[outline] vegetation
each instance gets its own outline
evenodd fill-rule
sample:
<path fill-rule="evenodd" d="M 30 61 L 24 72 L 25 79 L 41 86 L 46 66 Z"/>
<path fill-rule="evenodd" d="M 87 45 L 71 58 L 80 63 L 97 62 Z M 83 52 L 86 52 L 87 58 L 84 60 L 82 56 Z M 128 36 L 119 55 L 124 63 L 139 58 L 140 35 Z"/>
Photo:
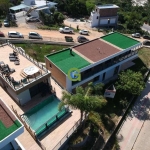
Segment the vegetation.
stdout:
<path fill-rule="evenodd" d="M 39 61 L 40 62 L 45 62 L 44 57 L 44 56 L 53 52 L 56 51 L 63 50 L 61 49 L 66 48 L 69 46 L 55 45 L 40 44 L 36 44 L 29 43 L 25 44 L 14 44 L 18 47 L 22 47 L 25 51 L 25 52 L 31 56 L 35 59 Z"/>
<path fill-rule="evenodd" d="M 65 19 L 62 13 L 59 12 L 54 9 L 56 8 L 50 8 L 50 12 L 52 13 L 48 14 L 47 14 L 41 11 L 40 10 L 39 16 L 43 23 L 46 25 L 50 26 L 51 25 L 56 25 L 54 24 L 59 25 L 61 25 L 62 24 L 64 19 Z"/>
<path fill-rule="evenodd" d="M 67 105 L 74 109 L 79 109 L 81 114 L 81 121 L 83 120 L 83 116 L 84 114 L 86 119 L 88 115 L 91 111 L 95 111 L 97 109 L 101 109 L 106 103 L 106 99 L 105 101 L 104 97 L 96 95 L 91 95 L 90 88 L 87 88 L 85 91 L 82 86 L 81 88 L 80 86 L 76 88 L 76 94 L 71 95 L 71 94 L 66 91 L 63 91 L 62 101 L 61 102 L 59 106 L 59 109 L 63 108 L 64 105 Z"/>
<path fill-rule="evenodd" d="M 126 94 L 129 93 L 133 95 L 140 95 L 140 94 L 143 90 L 145 86 L 145 85 L 142 74 L 139 72 L 135 72 L 131 70 L 127 70 L 127 71 L 124 72 L 124 71 L 119 74 L 119 80 L 116 84 L 116 88 L 118 91 L 122 91 L 126 93 Z"/>

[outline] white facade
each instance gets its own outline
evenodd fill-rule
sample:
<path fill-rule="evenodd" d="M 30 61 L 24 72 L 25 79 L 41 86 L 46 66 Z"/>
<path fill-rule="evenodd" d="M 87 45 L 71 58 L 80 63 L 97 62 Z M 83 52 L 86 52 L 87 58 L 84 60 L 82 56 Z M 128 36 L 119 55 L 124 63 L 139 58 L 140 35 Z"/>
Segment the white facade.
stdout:
<path fill-rule="evenodd" d="M 91 16 L 90 17 L 91 21 L 89 22 L 91 22 L 90 26 L 93 28 L 94 27 L 106 26 L 111 25 L 116 25 L 118 20 L 118 16 L 117 15 L 113 16 L 112 15 L 104 16 L 106 17 L 101 16 L 100 11 L 101 10 L 107 9 L 109 15 L 109 9 L 114 8 L 119 8 L 118 6 L 111 4 L 107 4 L 109 5 L 96 6 L 96 9 L 95 10 L 91 12 Z"/>

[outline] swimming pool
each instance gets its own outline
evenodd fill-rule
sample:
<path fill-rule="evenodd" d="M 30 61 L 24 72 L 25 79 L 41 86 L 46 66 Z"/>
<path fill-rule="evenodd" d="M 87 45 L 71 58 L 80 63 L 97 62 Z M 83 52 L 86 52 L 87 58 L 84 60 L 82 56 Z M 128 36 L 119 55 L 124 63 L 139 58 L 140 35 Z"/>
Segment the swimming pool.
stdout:
<path fill-rule="evenodd" d="M 24 114 L 22 115 L 23 119 L 27 122 L 26 123 L 33 129 L 37 136 L 46 130 L 55 123 L 59 121 L 59 119 L 63 117 L 68 111 L 66 108 L 65 110 L 65 108 L 60 111 L 58 109 L 58 105 L 60 102 L 60 101 L 56 96 L 52 95 L 28 111 Z"/>

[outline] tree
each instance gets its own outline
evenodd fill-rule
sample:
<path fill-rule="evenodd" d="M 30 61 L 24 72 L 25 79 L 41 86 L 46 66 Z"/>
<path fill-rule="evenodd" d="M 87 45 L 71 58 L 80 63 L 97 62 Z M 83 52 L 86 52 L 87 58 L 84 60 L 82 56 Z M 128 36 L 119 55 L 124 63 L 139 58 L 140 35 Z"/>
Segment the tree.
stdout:
<path fill-rule="evenodd" d="M 119 80 L 116 84 L 116 89 L 120 91 L 126 92 L 133 95 L 140 95 L 140 93 L 141 93 L 145 86 L 145 85 L 142 74 L 139 72 L 135 72 L 131 70 L 127 70 L 125 73 L 124 71 L 119 74 Z"/>
<path fill-rule="evenodd" d="M 71 94 L 66 91 L 63 91 L 62 101 L 61 102 L 59 106 L 59 110 L 60 110 L 65 106 L 63 105 L 67 105 L 74 109 L 79 109 L 80 111 L 81 116 L 80 118 L 82 122 L 83 118 L 83 115 L 87 116 L 88 113 L 92 111 L 94 111 L 98 108 L 102 108 L 106 103 L 106 100 L 101 96 L 96 96 L 90 95 L 89 90 L 85 91 L 82 86 L 81 88 L 80 86 L 76 88 L 76 94 L 71 95 Z"/>
<path fill-rule="evenodd" d="M 62 13 L 59 13 L 58 19 L 57 19 L 59 24 L 62 24 L 65 18 L 64 17 Z"/>
<path fill-rule="evenodd" d="M 9 12 L 10 2 L 9 0 L 0 0 L 0 7 L 1 9 L 4 13 L 6 16 Z"/>
<path fill-rule="evenodd" d="M 55 11 L 55 7 L 51 7 L 50 10 L 51 13 L 54 13 Z"/>

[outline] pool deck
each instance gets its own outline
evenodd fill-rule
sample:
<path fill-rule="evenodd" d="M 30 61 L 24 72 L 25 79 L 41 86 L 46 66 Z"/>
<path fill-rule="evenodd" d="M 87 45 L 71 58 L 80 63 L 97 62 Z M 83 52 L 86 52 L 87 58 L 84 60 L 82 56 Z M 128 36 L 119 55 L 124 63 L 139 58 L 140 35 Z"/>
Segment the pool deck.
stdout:
<path fill-rule="evenodd" d="M 45 136 L 41 141 L 41 143 L 45 146 L 47 150 L 52 150 L 59 142 L 68 132 L 75 124 L 79 119 L 80 118 L 80 114 L 79 110 L 73 110 L 72 116 L 71 116 L 68 118 L 54 130 Z M 41 150 L 40 146 L 38 145 L 26 129 L 25 127 L 24 129 L 24 133 L 23 133 L 17 138 L 26 150 Z M 0 96 L 6 103 L 10 108 L 12 104 L 13 105 L 14 109 L 17 110 L 18 114 L 23 114 L 24 112 L 24 110 L 20 108 L 8 94 L 0 87 Z M 58 98 L 61 98 L 62 94 L 62 89 L 57 85 L 59 84 L 55 83 L 51 78 L 51 83 L 53 87 L 54 89 L 55 87 L 56 94 Z"/>

